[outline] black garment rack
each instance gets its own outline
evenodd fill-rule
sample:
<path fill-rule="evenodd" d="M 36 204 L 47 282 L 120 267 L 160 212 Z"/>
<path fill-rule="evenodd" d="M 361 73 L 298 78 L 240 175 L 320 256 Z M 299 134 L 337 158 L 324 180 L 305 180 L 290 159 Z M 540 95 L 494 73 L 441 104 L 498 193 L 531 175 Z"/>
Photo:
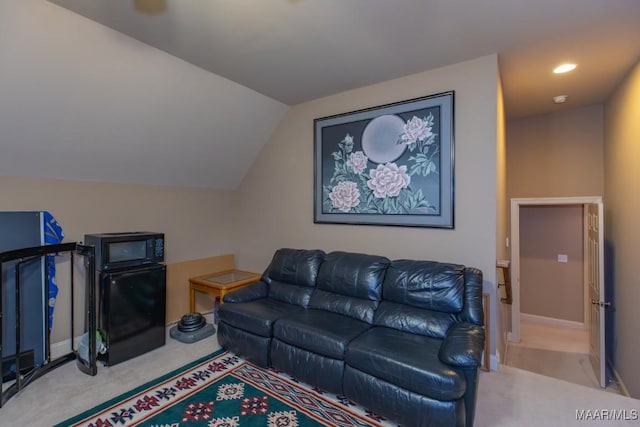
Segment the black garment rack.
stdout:
<path fill-rule="evenodd" d="M 15 354 L 13 358 L 15 369 L 15 382 L 2 391 L 0 398 L 0 408 L 17 393 L 38 378 L 63 364 L 75 359 L 80 372 L 93 376 L 97 374 L 96 331 L 96 294 L 94 273 L 95 269 L 95 250 L 93 246 L 87 246 L 74 242 L 51 245 L 47 245 L 15 250 L 0 253 L 0 279 L 2 287 L 7 286 L 2 279 L 3 264 L 11 262 L 15 264 Z M 69 353 L 52 360 L 50 349 L 50 330 L 45 324 L 45 351 L 46 357 L 44 363 L 25 370 L 21 368 L 21 342 L 21 316 L 20 311 L 22 295 L 20 291 L 21 279 L 21 266 L 38 261 L 49 255 L 58 255 L 68 253 L 71 257 L 70 267 L 71 329 L 71 341 Z M 85 311 L 85 328 L 88 333 L 88 360 L 82 359 L 74 347 L 74 339 L 75 335 L 74 326 L 74 258 L 76 254 L 84 257 L 86 306 Z M 0 292 L 0 360 L 3 360 L 3 331 L 2 292 Z M 49 288 L 45 285 L 43 305 L 47 311 L 49 303 Z"/>

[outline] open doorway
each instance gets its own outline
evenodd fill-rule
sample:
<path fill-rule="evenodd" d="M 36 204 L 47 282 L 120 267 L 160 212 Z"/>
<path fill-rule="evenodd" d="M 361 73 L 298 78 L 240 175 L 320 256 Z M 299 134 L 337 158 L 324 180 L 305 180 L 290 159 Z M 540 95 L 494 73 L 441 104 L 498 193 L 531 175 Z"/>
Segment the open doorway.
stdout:
<path fill-rule="evenodd" d="M 600 317 L 602 308 L 599 292 L 602 281 L 602 237 L 599 232 L 602 222 L 602 201 L 600 197 L 571 197 L 563 198 L 511 199 L 511 279 L 513 300 L 511 307 L 511 327 L 508 336 L 507 364 L 584 385 L 604 388 L 607 384 L 604 360 L 604 324 Z"/>

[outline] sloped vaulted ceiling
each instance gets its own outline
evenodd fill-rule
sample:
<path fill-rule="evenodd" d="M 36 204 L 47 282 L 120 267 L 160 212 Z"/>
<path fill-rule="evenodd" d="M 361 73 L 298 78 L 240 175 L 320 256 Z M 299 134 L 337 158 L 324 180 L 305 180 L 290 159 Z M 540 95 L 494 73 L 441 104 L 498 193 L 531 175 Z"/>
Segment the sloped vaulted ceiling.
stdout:
<path fill-rule="evenodd" d="M 232 189 L 238 185 L 288 107 L 284 104 L 50 3 L 36 0 L 0 1 L 0 175 L 10 175 Z"/>
<path fill-rule="evenodd" d="M 492 54 L 499 53 L 507 116 L 516 117 L 546 113 L 556 108 L 551 100 L 554 95 L 569 94 L 567 109 L 601 102 L 640 56 L 640 0 L 283 0 L 49 0 L 55 3 L 201 67 L 287 104 L 292 105 L 344 91 Z M 569 77 L 553 75 L 550 70 L 563 61 L 578 62 L 578 70 Z"/>
<path fill-rule="evenodd" d="M 507 117 L 523 117 L 603 102 L 640 56 L 640 0 L 139 0 L 0 0 L 0 175 L 23 175 L 225 188 L 236 187 L 290 105 L 438 67 L 498 53 Z M 578 69 L 569 75 L 552 75 L 551 68 L 563 61 L 577 61 Z M 553 95 L 570 95 L 565 105 L 552 104 Z"/>

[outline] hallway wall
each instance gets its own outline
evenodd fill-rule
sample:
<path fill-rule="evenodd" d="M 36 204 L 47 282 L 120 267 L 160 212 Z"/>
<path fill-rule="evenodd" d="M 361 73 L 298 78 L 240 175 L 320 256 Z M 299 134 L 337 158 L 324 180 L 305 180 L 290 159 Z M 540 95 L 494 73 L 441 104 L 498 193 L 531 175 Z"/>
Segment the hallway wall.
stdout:
<path fill-rule="evenodd" d="M 601 196 L 604 192 L 604 165 L 602 160 L 604 153 L 603 118 L 603 105 L 596 105 L 526 118 L 508 120 L 507 125 L 507 198 L 542 197 Z"/>
<path fill-rule="evenodd" d="M 575 322 L 584 323 L 583 240 L 583 209 L 581 205 L 573 206 L 524 206 L 520 208 L 520 281 L 521 313 Z M 569 262 L 563 263 L 557 261 L 557 254 L 566 254 Z"/>
<path fill-rule="evenodd" d="M 640 209 L 640 192 L 636 191 L 640 179 L 640 107 L 640 61 L 621 83 L 605 105 L 605 183 L 606 187 L 605 208 L 605 229 L 606 247 L 605 258 L 609 260 L 605 269 L 605 286 L 613 291 L 605 296 L 614 302 L 612 309 L 606 311 L 608 322 L 612 320 L 613 324 L 615 341 L 610 343 L 614 363 L 632 397 L 640 398 L 640 373 L 637 362 L 637 356 L 640 352 L 640 339 L 638 339 L 638 326 L 640 322 L 640 311 L 637 306 L 640 299 L 640 284 L 637 265 L 640 236 L 640 228 L 638 224 L 638 213 Z"/>
<path fill-rule="evenodd" d="M 603 104 L 571 109 L 561 105 L 556 112 L 537 116 L 508 120 L 506 125 L 507 145 L 507 198 L 529 198 L 592 196 L 602 196 L 604 192 L 604 129 Z M 511 311 L 509 306 L 506 311 Z"/>

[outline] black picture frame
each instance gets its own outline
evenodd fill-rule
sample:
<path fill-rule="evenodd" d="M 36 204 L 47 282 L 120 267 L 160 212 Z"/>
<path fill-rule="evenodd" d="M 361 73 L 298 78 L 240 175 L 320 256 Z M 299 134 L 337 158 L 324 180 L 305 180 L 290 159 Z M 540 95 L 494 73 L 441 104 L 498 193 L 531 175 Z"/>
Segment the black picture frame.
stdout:
<path fill-rule="evenodd" d="M 337 115 L 314 119 L 314 223 L 358 224 L 444 228 L 454 229 L 454 90 L 442 93 Z"/>

